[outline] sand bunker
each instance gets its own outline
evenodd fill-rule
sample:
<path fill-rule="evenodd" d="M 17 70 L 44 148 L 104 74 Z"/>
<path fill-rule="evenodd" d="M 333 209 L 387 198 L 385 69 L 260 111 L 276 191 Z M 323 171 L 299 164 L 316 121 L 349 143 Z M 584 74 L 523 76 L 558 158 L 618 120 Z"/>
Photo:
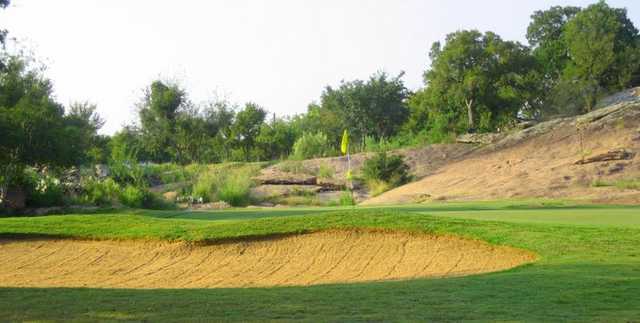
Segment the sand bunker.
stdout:
<path fill-rule="evenodd" d="M 458 276 L 503 270 L 535 260 L 533 255 L 517 249 L 493 246 L 483 243 L 454 238 L 400 233 L 366 232 L 322 232 L 268 239 L 204 245 L 182 243 L 55 240 L 0 240 L 0 287 L 82 287 L 105 288 L 195 288 L 283 286 L 407 279 L 413 278 Z"/>

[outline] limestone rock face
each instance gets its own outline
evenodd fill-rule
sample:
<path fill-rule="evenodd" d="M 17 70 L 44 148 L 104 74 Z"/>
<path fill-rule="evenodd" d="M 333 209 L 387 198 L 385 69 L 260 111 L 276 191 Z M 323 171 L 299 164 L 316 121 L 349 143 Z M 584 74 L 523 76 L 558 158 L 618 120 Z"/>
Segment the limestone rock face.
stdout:
<path fill-rule="evenodd" d="M 502 138 L 502 134 L 496 133 L 469 133 L 467 134 L 463 134 L 457 137 L 455 141 L 459 143 L 472 144 L 490 144 Z"/>

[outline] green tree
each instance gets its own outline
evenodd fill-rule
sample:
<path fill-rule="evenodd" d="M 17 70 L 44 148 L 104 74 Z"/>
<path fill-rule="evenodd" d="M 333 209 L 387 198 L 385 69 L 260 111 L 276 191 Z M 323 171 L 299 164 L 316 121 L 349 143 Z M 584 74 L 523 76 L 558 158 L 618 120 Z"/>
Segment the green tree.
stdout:
<path fill-rule="evenodd" d="M 7 36 L 7 31 L 3 29 L 0 29 L 0 44 L 4 45 L 6 34 Z M 0 0 L 0 9 L 3 9 L 7 7 L 10 3 L 10 1 L 8 0 Z"/>
<path fill-rule="evenodd" d="M 425 74 L 426 89 L 420 94 L 422 103 L 415 102 L 411 105 L 418 106 L 424 103 L 428 108 L 429 127 L 440 133 L 449 132 L 461 132 L 465 130 L 496 131 L 514 121 L 520 113 L 525 112 L 531 115 L 536 108 L 540 92 L 536 86 L 537 74 L 537 66 L 527 47 L 516 42 L 504 41 L 496 34 L 489 32 L 483 34 L 474 30 L 469 31 L 459 31 L 448 35 L 444 46 L 436 42 L 431 51 L 432 67 Z"/>
<path fill-rule="evenodd" d="M 186 94 L 177 84 L 166 84 L 160 81 L 155 81 L 151 85 L 145 92 L 144 98 L 142 102 L 139 106 L 139 113 L 144 146 L 147 152 L 153 161 L 160 162 L 169 161 L 171 152 L 176 150 L 173 136 L 175 132 L 176 120 L 180 109 L 187 105 Z"/>
<path fill-rule="evenodd" d="M 324 116 L 330 116 L 337 121 L 338 129 L 337 142 L 343 128 L 350 128 L 354 137 L 362 139 L 367 136 L 372 136 L 376 138 L 388 138 L 396 134 L 407 118 L 409 113 L 406 103 L 409 93 L 402 80 L 404 72 L 395 77 L 391 77 L 382 71 L 371 76 L 368 81 L 357 80 L 349 82 L 342 82 L 338 88 L 327 87 L 321 96 L 320 117 L 322 117 L 322 109 L 331 112 Z"/>
<path fill-rule="evenodd" d="M 568 6 L 564 7 L 560 6 L 554 6 L 547 10 L 536 11 L 531 17 L 532 20 L 528 27 L 526 37 L 533 50 L 533 53 L 542 67 L 547 84 L 547 88 L 552 88 L 563 72 L 570 59 L 566 40 L 563 36 L 565 27 L 568 21 L 582 10 L 578 7 Z"/>
<path fill-rule="evenodd" d="M 103 118 L 98 114 L 96 105 L 86 102 L 75 102 L 70 105 L 65 116 L 65 125 L 69 134 L 68 141 L 69 149 L 77 153 L 83 162 L 97 162 L 104 159 L 103 152 L 99 150 L 105 149 L 104 140 L 98 134 L 98 130 L 102 128 L 105 122 Z"/>
<path fill-rule="evenodd" d="M 304 132 L 313 133 L 321 132 L 326 134 L 333 146 L 337 148 L 340 144 L 340 140 L 343 130 L 346 126 L 344 120 L 338 116 L 338 114 L 332 110 L 323 107 L 315 103 L 310 103 L 307 108 L 307 112 L 301 115 L 298 115 L 292 118 L 290 124 L 298 139 Z"/>
<path fill-rule="evenodd" d="M 254 157 L 252 153 L 256 145 L 256 139 L 258 136 L 267 114 L 266 110 L 254 103 L 247 103 L 243 109 L 236 114 L 234 122 L 231 128 L 231 136 L 232 143 L 242 151 L 242 159 L 249 161 Z"/>
<path fill-rule="evenodd" d="M 626 9 L 614 8 L 609 7 L 603 0 L 579 12 L 573 19 L 569 20 L 565 28 L 564 37 L 568 47 L 568 52 L 571 59 L 563 75 L 563 81 L 580 90 L 584 103 L 586 111 L 591 111 L 602 92 L 609 90 L 617 90 L 633 85 L 638 76 L 638 70 L 640 66 L 640 58 L 638 54 L 638 31 L 627 17 Z"/>
<path fill-rule="evenodd" d="M 172 135 L 172 141 L 173 145 L 169 149 L 169 153 L 172 161 L 182 164 L 187 164 L 197 162 L 202 162 L 206 153 L 209 136 L 207 132 L 207 127 L 206 120 L 200 116 L 199 111 L 195 106 L 190 106 L 180 111 L 175 118 L 174 132 Z"/>
<path fill-rule="evenodd" d="M 70 141 L 76 139 L 76 129 L 71 125 L 66 125 L 64 114 L 64 108 L 54 100 L 51 82 L 43 76 L 41 70 L 33 68 L 21 57 L 7 57 L 5 69 L 0 70 L 0 139 L 0 187 L 14 187 L 21 184 L 25 166 L 46 167 L 69 166 L 79 164 L 81 160 L 80 154 L 71 149 Z"/>
<path fill-rule="evenodd" d="M 278 118 L 274 115 L 270 123 L 264 123 L 261 127 L 260 132 L 256 140 L 257 145 L 260 151 L 259 156 L 260 160 L 270 160 L 285 157 L 291 154 L 293 144 L 294 144 L 298 136 L 294 127 L 286 119 Z"/>

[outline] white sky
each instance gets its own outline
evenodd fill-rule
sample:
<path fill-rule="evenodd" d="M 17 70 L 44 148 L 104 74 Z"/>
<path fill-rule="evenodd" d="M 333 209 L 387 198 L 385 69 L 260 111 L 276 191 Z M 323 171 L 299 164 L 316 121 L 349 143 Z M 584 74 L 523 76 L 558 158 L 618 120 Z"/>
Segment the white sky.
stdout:
<path fill-rule="evenodd" d="M 289 115 L 306 111 L 307 105 L 318 98 L 326 85 L 368 76 L 379 69 L 394 74 L 405 70 L 404 80 L 410 89 L 419 89 L 422 84 L 422 73 L 429 64 L 427 54 L 432 43 L 459 29 L 492 30 L 506 39 L 523 41 L 531 12 L 555 5 L 587 5 L 596 1 L 562 0 L 481 0 L 401 0 L 397 1 L 335 0 L 300 1 L 292 0 L 181 0 L 12 0 L 12 6 L 0 13 L 0 25 L 48 66 L 47 76 L 54 81 L 56 96 L 62 104 L 85 99 L 96 104 L 107 123 L 102 132 L 110 134 L 136 119 L 133 106 L 139 101 L 143 88 L 156 78 L 178 80 L 188 91 L 192 100 L 198 102 L 213 98 L 215 93 L 225 93 L 235 102 L 253 101 L 280 115 Z M 638 27 L 640 18 L 640 1 L 608 1 L 611 6 L 628 8 L 630 17 Z"/>

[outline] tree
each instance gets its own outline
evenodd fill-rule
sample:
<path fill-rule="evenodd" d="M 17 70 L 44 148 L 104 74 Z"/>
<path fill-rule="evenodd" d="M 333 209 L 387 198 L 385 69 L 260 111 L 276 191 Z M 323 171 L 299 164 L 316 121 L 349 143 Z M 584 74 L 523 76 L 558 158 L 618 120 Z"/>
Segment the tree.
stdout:
<path fill-rule="evenodd" d="M 6 34 L 7 36 L 7 31 L 2 29 L 0 29 L 0 44 L 3 45 L 4 45 Z M 3 9 L 7 7 L 10 3 L 10 1 L 8 0 L 0 0 L 0 9 Z"/>
<path fill-rule="evenodd" d="M 40 167 L 60 167 L 80 164 L 82 154 L 73 151 L 69 141 L 76 138 L 77 128 L 72 124 L 67 123 L 64 116 L 64 108 L 54 100 L 52 85 L 50 81 L 42 75 L 42 71 L 31 67 L 23 57 L 8 57 L 4 69 L 0 70 L 0 139 L 0 186 L 5 191 L 7 187 L 19 187 L 22 183 L 25 166 Z"/>
<path fill-rule="evenodd" d="M 339 123 L 338 136 L 336 140 L 339 141 L 339 136 L 344 128 L 352 129 L 353 136 L 361 139 L 367 136 L 372 136 L 376 138 L 388 138 L 396 134 L 399 129 L 406 120 L 409 112 L 405 102 L 409 94 L 402 80 L 404 72 L 393 78 L 383 72 L 378 72 L 370 77 L 366 82 L 359 80 L 348 82 L 343 81 L 339 87 L 335 89 L 329 86 L 324 91 L 321 98 L 320 113 L 324 110 L 328 110 Z"/>
<path fill-rule="evenodd" d="M 186 94 L 177 84 L 166 84 L 160 81 L 154 81 L 146 91 L 143 101 L 139 106 L 139 111 L 144 147 L 153 161 L 160 162 L 164 162 L 170 160 L 170 154 L 172 150 L 175 151 L 175 145 L 173 135 L 175 133 L 176 119 L 180 109 L 187 105 Z"/>
<path fill-rule="evenodd" d="M 547 88 L 553 88 L 553 82 L 558 80 L 570 59 L 567 45 L 563 34 L 566 24 L 570 20 L 582 10 L 578 7 L 568 6 L 564 7 L 558 6 L 554 6 L 547 10 L 536 11 L 531 17 L 532 20 L 528 27 L 526 37 L 533 50 L 534 55 L 543 68 L 545 78 L 544 81 L 548 83 Z"/>
<path fill-rule="evenodd" d="M 435 43 L 431 51 L 432 67 L 425 74 L 426 89 L 420 95 L 429 112 L 429 127 L 438 132 L 461 132 L 465 130 L 495 131 L 516 120 L 519 113 L 526 111 L 531 115 L 536 108 L 540 92 L 536 86 L 537 64 L 526 47 L 517 42 L 505 41 L 495 34 L 490 32 L 483 34 L 475 30 L 457 32 L 447 35 L 445 46 Z M 419 106 L 423 103 L 413 101 L 412 106 Z"/>
<path fill-rule="evenodd" d="M 172 161 L 182 164 L 186 164 L 203 161 L 207 148 L 207 142 L 209 138 L 207 131 L 207 127 L 206 120 L 199 115 L 199 110 L 194 106 L 181 110 L 177 115 L 175 121 L 174 132 L 172 135 L 172 141 L 173 145 L 169 149 L 169 154 Z"/>
<path fill-rule="evenodd" d="M 233 144 L 237 147 L 240 148 L 243 154 L 243 159 L 249 161 L 252 157 L 252 151 L 255 147 L 256 139 L 258 136 L 267 114 L 266 110 L 254 103 L 247 103 L 244 108 L 236 114 L 235 120 L 231 128 L 232 140 Z"/>
<path fill-rule="evenodd" d="M 618 90 L 634 84 L 638 76 L 638 70 L 640 66 L 640 58 L 638 52 L 638 31 L 627 17 L 626 9 L 611 8 L 603 0 L 588 7 L 577 14 L 567 23 L 564 33 L 564 38 L 568 47 L 568 52 L 571 59 L 563 74 L 564 82 L 570 82 L 576 88 L 581 89 L 586 111 L 592 110 L 600 94 L 607 90 Z"/>
<path fill-rule="evenodd" d="M 96 105 L 86 102 L 75 102 L 70 105 L 65 118 L 65 127 L 67 127 L 69 135 L 68 140 L 68 147 L 73 151 L 85 162 L 91 161 L 96 163 L 100 160 L 104 160 L 104 152 L 100 151 L 105 148 L 104 138 L 100 138 L 97 131 L 102 128 L 105 122 L 103 118 L 98 114 Z"/>
<path fill-rule="evenodd" d="M 291 154 L 293 145 L 298 137 L 296 130 L 287 119 L 276 118 L 274 114 L 272 121 L 268 123 L 263 123 L 260 130 L 259 134 L 256 139 L 256 143 L 260 151 L 259 156 L 260 160 L 271 160 L 288 156 Z"/>

